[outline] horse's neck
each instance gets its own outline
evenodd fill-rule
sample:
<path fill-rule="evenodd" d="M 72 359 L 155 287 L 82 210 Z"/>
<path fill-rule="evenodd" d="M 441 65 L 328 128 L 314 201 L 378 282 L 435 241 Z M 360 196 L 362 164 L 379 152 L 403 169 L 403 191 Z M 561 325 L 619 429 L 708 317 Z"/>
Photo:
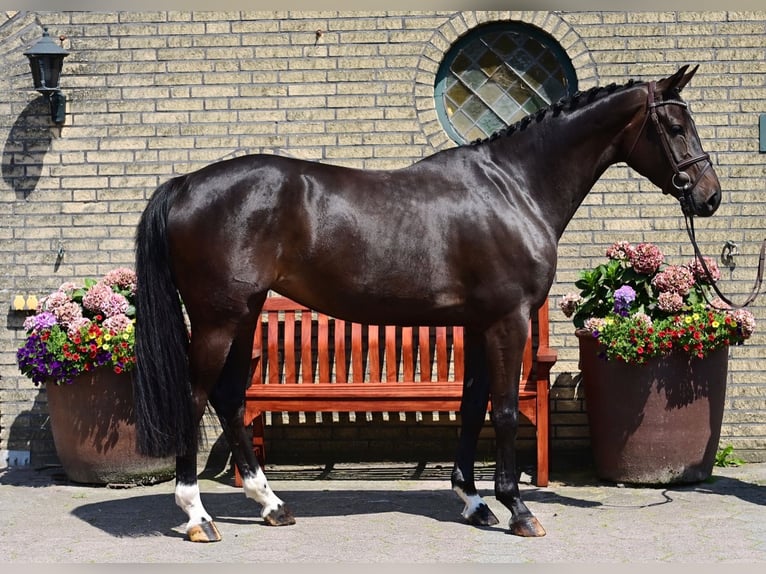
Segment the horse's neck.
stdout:
<path fill-rule="evenodd" d="M 546 220 L 559 238 L 588 193 L 608 167 L 620 161 L 619 153 L 625 129 L 643 103 L 642 96 L 632 89 L 621 92 L 617 92 L 567 112 L 562 112 L 560 117 L 545 117 L 540 124 L 533 123 L 525 130 L 496 145 L 508 147 L 497 154 L 511 165 L 511 171 L 516 171 L 522 161 L 530 182 L 530 194 L 544 212 Z"/>

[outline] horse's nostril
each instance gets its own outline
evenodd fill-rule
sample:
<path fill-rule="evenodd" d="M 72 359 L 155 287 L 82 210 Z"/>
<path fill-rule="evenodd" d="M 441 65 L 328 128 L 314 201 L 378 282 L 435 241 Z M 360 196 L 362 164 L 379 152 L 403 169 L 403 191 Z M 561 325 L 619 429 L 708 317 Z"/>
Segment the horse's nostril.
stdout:
<path fill-rule="evenodd" d="M 720 204 L 721 200 L 721 192 L 717 190 L 717 192 L 709 196 L 707 200 L 703 204 L 705 215 L 713 215 L 718 208 Z M 702 215 L 702 213 L 699 214 Z"/>

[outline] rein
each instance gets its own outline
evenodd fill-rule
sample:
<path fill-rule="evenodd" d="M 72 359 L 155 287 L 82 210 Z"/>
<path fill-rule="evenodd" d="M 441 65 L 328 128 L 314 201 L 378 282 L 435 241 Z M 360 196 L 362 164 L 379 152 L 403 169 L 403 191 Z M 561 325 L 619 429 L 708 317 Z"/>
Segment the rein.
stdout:
<path fill-rule="evenodd" d="M 650 117 L 659 135 L 666 156 L 674 172 L 670 182 L 680 193 L 678 198 L 684 215 L 687 233 L 694 250 L 695 256 L 707 277 L 709 283 L 721 300 L 731 308 L 743 308 L 755 301 L 761 291 L 766 255 L 766 239 L 761 246 L 757 274 L 754 286 L 743 304 L 736 305 L 722 293 L 716 284 L 700 250 L 696 240 L 691 193 L 707 170 L 713 166 L 707 153 L 678 162 L 672 152 L 667 134 L 659 120 L 658 107 L 665 105 L 677 105 L 689 108 L 685 102 L 678 100 L 663 100 L 657 101 L 655 97 L 656 87 L 656 82 L 650 82 L 648 86 L 647 105 L 647 112 L 642 125 L 628 155 L 630 157 Z M 694 180 L 684 170 L 690 166 L 703 160 L 707 164 L 701 169 Z M 703 295 L 710 306 L 719 310 L 723 310 L 708 300 L 707 295 L 703 290 Z M 663 193 L 667 193 L 663 188 Z"/>
<path fill-rule="evenodd" d="M 716 284 L 700 250 L 696 241 L 694 226 L 694 220 L 692 212 L 682 206 L 688 235 L 694 249 L 696 259 L 700 264 L 707 277 L 710 284 L 720 299 L 732 308 L 739 309 L 746 307 L 752 303 L 756 299 L 760 292 L 763 279 L 764 267 L 764 263 L 766 259 L 766 240 L 764 240 L 761 246 L 756 280 L 750 294 L 742 304 L 735 304 L 722 293 Z M 707 295 L 703 290 L 703 295 L 709 305 L 719 310 L 723 310 L 708 300 Z"/>

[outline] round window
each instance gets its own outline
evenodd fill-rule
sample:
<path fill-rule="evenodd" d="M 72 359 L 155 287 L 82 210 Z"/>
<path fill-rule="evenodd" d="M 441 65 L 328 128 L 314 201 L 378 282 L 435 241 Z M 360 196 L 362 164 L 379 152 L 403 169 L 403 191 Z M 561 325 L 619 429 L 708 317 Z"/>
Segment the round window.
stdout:
<path fill-rule="evenodd" d="M 555 39 L 539 29 L 524 24 L 510 23 L 483 25 L 461 39 L 450 49 L 438 71 L 435 85 L 436 107 L 442 125 L 454 141 L 461 144 L 487 137 L 495 132 L 516 122 L 533 112 L 577 91 L 577 77 L 570 59 Z"/>

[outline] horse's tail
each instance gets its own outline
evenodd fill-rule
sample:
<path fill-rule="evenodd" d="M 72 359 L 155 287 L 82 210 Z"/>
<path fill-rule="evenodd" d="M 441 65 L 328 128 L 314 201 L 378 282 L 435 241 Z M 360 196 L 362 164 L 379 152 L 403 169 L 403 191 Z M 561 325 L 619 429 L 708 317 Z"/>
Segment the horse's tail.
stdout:
<path fill-rule="evenodd" d="M 174 199 L 184 183 L 184 178 L 173 178 L 157 188 L 148 203 L 137 226 L 136 237 L 136 272 L 137 276 L 135 345 L 136 357 L 136 369 L 133 377 L 138 451 L 144 455 L 162 457 L 195 452 L 198 431 L 194 413 L 188 359 L 189 337 L 178 292 L 173 279 L 167 233 L 167 217 Z"/>

